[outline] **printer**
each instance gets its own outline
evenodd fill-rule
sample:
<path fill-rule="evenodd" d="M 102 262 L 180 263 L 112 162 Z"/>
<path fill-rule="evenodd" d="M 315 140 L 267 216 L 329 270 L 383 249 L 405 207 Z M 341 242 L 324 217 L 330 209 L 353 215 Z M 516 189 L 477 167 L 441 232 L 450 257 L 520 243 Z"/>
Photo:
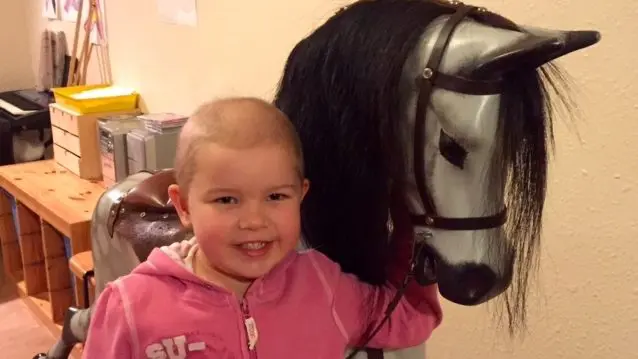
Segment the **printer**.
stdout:
<path fill-rule="evenodd" d="M 32 130 L 37 130 L 40 134 L 40 138 L 43 142 L 43 146 L 47 147 L 53 143 L 50 137 L 45 141 L 45 131 L 50 132 L 50 123 L 49 104 L 55 102 L 52 93 L 46 91 L 42 92 L 32 89 L 21 89 L 23 90 L 6 91 L 0 93 L 0 165 L 15 164 L 13 142 L 13 137 L 23 131 Z"/>

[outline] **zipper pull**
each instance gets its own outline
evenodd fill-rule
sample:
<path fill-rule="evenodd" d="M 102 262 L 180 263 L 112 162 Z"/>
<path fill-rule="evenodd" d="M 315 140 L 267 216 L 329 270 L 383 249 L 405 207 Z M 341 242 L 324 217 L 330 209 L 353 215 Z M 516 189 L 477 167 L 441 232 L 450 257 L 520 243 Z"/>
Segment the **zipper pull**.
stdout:
<path fill-rule="evenodd" d="M 245 299 L 241 301 L 241 309 L 244 316 L 244 323 L 247 335 L 248 343 L 249 350 L 254 350 L 258 339 L 258 332 L 254 318 L 250 315 L 247 303 Z"/>
<path fill-rule="evenodd" d="M 245 326 L 248 338 L 248 344 L 249 350 L 253 351 L 255 347 L 258 339 L 258 333 L 256 325 L 254 318 L 250 317 L 249 317 L 245 319 Z"/>

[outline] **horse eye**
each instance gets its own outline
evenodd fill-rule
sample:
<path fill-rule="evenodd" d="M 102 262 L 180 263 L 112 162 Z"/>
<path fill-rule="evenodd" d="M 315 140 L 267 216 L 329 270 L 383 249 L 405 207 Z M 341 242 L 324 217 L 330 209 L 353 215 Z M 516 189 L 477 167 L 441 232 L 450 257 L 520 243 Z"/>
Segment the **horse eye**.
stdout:
<path fill-rule="evenodd" d="M 449 162 L 453 165 L 461 169 L 465 168 L 464 167 L 464 163 L 466 159 L 468 152 L 462 147 L 452 138 L 448 135 L 441 129 L 439 143 L 439 150 L 442 156 Z"/>

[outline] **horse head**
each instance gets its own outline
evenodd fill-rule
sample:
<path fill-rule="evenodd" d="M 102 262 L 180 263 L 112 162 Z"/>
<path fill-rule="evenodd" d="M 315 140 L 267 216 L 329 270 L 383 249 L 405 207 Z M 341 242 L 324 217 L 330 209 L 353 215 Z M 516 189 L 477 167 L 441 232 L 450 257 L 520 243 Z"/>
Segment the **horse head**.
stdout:
<path fill-rule="evenodd" d="M 408 207 L 419 248 L 416 276 L 425 284 L 437 282 L 443 297 L 462 305 L 477 305 L 497 296 L 504 298 L 511 331 L 524 324 L 528 276 L 535 269 L 547 177 L 548 146 L 552 136 L 552 110 L 556 105 L 549 93 L 561 84 L 560 70 L 550 61 L 598 42 L 599 34 L 593 31 L 571 32 L 524 28 L 483 8 L 435 1 L 361 0 L 342 9 L 295 46 L 287 60 L 274 104 L 290 117 L 300 135 L 311 188 L 302 205 L 302 227 L 305 244 L 323 252 L 349 272 L 370 283 L 383 283 L 387 278 L 389 243 L 394 231 L 387 224 L 391 206 L 398 199 Z"/>
<path fill-rule="evenodd" d="M 523 309 L 529 272 L 535 268 L 545 194 L 549 142 L 552 138 L 552 99 L 547 97 L 556 81 L 552 60 L 599 42 L 599 34 L 594 31 L 554 31 L 519 27 L 505 19 L 484 9 L 466 6 L 467 17 L 457 18 L 464 5 L 455 3 L 455 13 L 438 17 L 427 27 L 405 63 L 401 83 L 404 130 L 403 135 L 407 174 L 404 195 L 414 218 L 415 229 L 424 242 L 431 260 L 427 261 L 426 276 L 435 279 L 443 296 L 458 304 L 475 305 L 489 300 L 512 288 L 505 298 L 515 313 Z M 456 17 L 456 27 L 448 26 Z M 447 44 L 440 45 L 447 38 Z"/>

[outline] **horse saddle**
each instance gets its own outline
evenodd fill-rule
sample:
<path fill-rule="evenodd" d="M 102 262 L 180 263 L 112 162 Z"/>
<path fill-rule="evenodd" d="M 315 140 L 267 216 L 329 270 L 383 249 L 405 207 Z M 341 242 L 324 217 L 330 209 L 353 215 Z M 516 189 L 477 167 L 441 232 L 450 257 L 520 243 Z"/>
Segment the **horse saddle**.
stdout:
<path fill-rule="evenodd" d="M 121 203 L 122 207 L 130 209 L 137 209 L 149 212 L 170 214 L 177 213 L 168 195 L 168 187 L 172 184 L 176 183 L 173 169 L 165 169 L 157 171 L 147 178 L 143 180 L 128 192 L 122 199 Z"/>
<path fill-rule="evenodd" d="M 167 189 L 170 185 L 176 182 L 173 169 L 164 169 L 157 171 L 141 171 L 134 175 L 129 176 L 129 178 L 144 174 L 149 174 L 151 175 L 143 179 L 128 191 L 121 191 L 116 187 L 110 189 L 111 204 L 107 218 L 107 227 L 109 236 L 113 236 L 116 223 L 121 220 L 122 215 L 130 213 L 138 213 L 143 219 L 147 212 L 164 215 L 165 219 L 169 215 L 176 215 L 176 211 L 170 200 Z"/>
<path fill-rule="evenodd" d="M 173 169 L 165 169 L 154 172 L 144 171 L 151 175 L 142 179 L 131 189 L 120 194 L 112 203 L 107 219 L 108 232 L 112 239 L 115 234 L 119 239 L 130 243 L 140 261 L 144 261 L 153 249 L 189 238 L 192 234 L 191 230 L 182 226 L 176 211 L 168 195 L 168 187 L 172 184 L 176 183 Z"/>

